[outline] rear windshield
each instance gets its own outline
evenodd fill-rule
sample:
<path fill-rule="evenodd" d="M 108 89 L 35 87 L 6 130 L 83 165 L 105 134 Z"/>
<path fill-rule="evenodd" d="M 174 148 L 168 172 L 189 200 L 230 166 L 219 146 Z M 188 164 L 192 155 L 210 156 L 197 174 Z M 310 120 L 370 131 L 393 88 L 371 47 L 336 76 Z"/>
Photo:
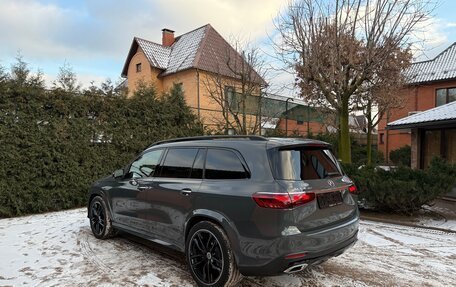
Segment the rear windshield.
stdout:
<path fill-rule="evenodd" d="M 270 153 L 270 158 L 273 171 L 276 179 L 289 180 L 306 180 L 321 179 L 341 176 L 342 172 L 336 158 L 331 152 L 330 150 L 324 147 L 295 147 L 291 148 L 279 149 L 278 151 Z"/>

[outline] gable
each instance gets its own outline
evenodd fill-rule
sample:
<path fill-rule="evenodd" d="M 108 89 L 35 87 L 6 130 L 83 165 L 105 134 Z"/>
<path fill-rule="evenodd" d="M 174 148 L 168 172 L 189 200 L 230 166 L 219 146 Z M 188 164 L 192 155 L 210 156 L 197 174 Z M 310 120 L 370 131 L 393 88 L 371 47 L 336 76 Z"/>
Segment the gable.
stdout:
<path fill-rule="evenodd" d="M 122 71 L 122 77 L 127 77 L 129 63 L 136 52 L 140 47 L 146 56 L 151 66 L 162 70 L 160 76 L 164 76 L 179 72 L 187 69 L 194 68 L 214 73 L 233 78 L 240 78 L 231 69 L 239 70 L 242 69 L 245 73 L 249 72 L 250 81 L 261 84 L 266 84 L 264 80 L 248 65 L 237 51 L 209 24 L 186 33 L 176 38 L 173 44 L 168 47 L 143 39 L 136 37 L 134 38 Z"/>

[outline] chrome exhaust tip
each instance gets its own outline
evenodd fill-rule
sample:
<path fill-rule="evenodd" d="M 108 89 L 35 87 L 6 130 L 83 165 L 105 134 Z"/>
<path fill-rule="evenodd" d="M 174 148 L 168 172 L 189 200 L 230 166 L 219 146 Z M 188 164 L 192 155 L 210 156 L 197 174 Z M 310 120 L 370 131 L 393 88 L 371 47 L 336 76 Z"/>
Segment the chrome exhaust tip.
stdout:
<path fill-rule="evenodd" d="M 290 274 L 302 271 L 303 270 L 309 265 L 304 263 L 302 264 L 298 264 L 290 267 L 283 272 L 289 274 Z"/>

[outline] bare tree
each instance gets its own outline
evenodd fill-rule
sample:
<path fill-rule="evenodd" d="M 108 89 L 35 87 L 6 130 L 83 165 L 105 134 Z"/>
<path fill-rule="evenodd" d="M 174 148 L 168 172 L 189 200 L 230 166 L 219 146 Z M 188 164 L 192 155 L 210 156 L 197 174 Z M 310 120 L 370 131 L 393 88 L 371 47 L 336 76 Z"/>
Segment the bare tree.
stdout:
<path fill-rule="evenodd" d="M 430 1 L 424 0 L 318 0 L 296 0 L 290 2 L 285 12 L 279 16 L 275 23 L 279 35 L 275 38 L 275 46 L 279 56 L 297 75 L 297 84 L 300 88 L 302 97 L 318 105 L 327 106 L 335 113 L 338 119 L 339 137 L 339 155 L 343 162 L 351 162 L 351 150 L 349 130 L 349 113 L 359 107 L 360 94 L 369 97 L 374 95 L 373 91 L 381 82 L 385 63 L 396 63 L 395 58 L 399 54 L 409 54 L 411 45 L 416 41 L 412 35 L 418 28 L 417 24 L 428 19 L 431 8 Z M 400 70 L 408 64 L 405 62 L 397 67 L 391 67 L 395 77 L 403 77 Z M 374 105 L 381 102 L 373 99 L 365 102 Z M 389 94 L 383 94 L 383 97 L 389 98 Z M 400 57 L 405 61 L 407 57 Z"/>
<path fill-rule="evenodd" d="M 218 111 L 210 119 L 227 132 L 230 128 L 236 134 L 246 135 L 247 134 L 257 134 L 261 132 L 261 127 L 264 120 L 261 110 L 264 90 L 267 85 L 264 79 L 267 72 L 266 65 L 260 54 L 259 49 L 248 45 L 243 47 L 237 39 L 233 47 L 226 45 L 225 53 L 221 52 L 222 60 L 214 67 L 213 72 L 207 73 L 202 77 L 202 83 L 212 104 L 216 105 Z"/>
<path fill-rule="evenodd" d="M 407 78 L 403 75 L 403 71 L 410 65 L 411 59 L 411 55 L 408 51 L 404 51 L 398 48 L 397 50 L 392 52 L 393 57 L 387 57 L 380 67 L 368 82 L 369 86 L 361 96 L 357 102 L 364 114 L 367 120 L 367 165 L 372 164 L 372 132 L 375 126 L 377 125 L 384 115 L 394 108 L 399 108 L 403 106 L 405 99 L 402 90 L 406 83 Z"/>

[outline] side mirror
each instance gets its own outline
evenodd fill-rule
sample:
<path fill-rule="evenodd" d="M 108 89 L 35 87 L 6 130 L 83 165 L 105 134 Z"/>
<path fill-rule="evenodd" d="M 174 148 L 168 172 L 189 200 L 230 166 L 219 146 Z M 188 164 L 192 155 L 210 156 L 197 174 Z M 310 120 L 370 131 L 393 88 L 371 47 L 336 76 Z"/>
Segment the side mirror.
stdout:
<path fill-rule="evenodd" d="M 124 174 L 124 173 L 123 169 L 117 169 L 119 170 L 115 170 L 112 175 L 114 178 L 119 178 L 123 176 Z"/>

